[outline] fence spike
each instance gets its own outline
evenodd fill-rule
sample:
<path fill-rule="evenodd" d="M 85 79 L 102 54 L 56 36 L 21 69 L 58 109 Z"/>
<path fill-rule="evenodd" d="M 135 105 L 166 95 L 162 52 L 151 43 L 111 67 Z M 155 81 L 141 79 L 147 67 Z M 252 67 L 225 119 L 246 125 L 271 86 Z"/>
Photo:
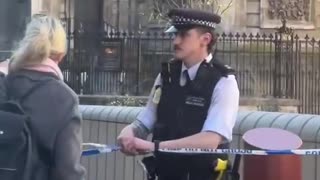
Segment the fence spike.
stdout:
<path fill-rule="evenodd" d="M 241 35 L 237 32 L 235 36 L 237 39 L 240 38 Z"/>
<path fill-rule="evenodd" d="M 260 37 L 261 37 L 259 33 L 257 33 L 255 37 L 258 39 L 260 39 Z"/>
<path fill-rule="evenodd" d="M 264 39 L 268 38 L 267 37 L 267 36 L 264 32 L 262 35 L 263 40 Z"/>
<path fill-rule="evenodd" d="M 156 30 L 153 34 L 153 35 L 156 39 L 158 36 L 158 32 Z"/>
<path fill-rule="evenodd" d="M 274 38 L 273 34 L 270 34 L 269 37 L 271 39 L 273 39 Z"/>
<path fill-rule="evenodd" d="M 124 31 L 121 33 L 123 37 L 127 37 L 127 33 L 128 32 Z"/>
<path fill-rule="evenodd" d="M 308 35 L 308 33 L 305 38 L 306 41 L 307 39 L 307 42 L 310 38 Z"/>

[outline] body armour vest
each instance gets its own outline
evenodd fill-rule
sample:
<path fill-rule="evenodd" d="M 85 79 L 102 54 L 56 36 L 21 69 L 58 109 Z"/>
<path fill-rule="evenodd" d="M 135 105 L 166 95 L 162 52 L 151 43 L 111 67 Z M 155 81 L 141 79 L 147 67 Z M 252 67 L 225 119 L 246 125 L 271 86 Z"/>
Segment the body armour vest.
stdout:
<path fill-rule="evenodd" d="M 191 81 L 184 86 L 180 86 L 180 78 L 182 62 L 178 60 L 174 60 L 167 63 L 163 63 L 161 73 L 162 85 L 155 88 L 161 88 L 161 95 L 157 110 L 157 121 L 154 128 L 153 135 L 153 139 L 163 141 L 182 138 L 188 136 L 196 134 L 200 132 L 205 122 L 210 104 L 213 91 L 217 83 L 221 77 L 225 77 L 229 74 L 234 73 L 232 69 L 220 63 L 215 58 L 208 63 L 204 60 L 200 65 L 194 80 Z M 202 173 L 213 173 L 213 163 L 218 158 L 227 159 L 227 155 L 187 155 L 163 153 L 159 152 L 156 156 L 158 174 L 183 173 L 197 172 Z M 219 145 L 219 148 L 229 148 L 229 144 Z"/>

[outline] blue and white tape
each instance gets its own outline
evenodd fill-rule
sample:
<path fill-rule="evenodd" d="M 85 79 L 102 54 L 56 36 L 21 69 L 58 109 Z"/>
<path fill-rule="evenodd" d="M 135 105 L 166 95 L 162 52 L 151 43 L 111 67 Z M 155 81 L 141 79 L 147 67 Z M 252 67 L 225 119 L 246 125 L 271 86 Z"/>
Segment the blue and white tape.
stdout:
<path fill-rule="evenodd" d="M 82 151 L 82 156 L 89 156 L 101 154 L 115 152 L 120 150 L 120 147 L 115 145 L 108 145 L 92 143 L 83 143 L 82 145 L 85 147 L 91 147 L 88 149 L 86 149 Z"/>
<path fill-rule="evenodd" d="M 162 149 L 159 149 L 160 152 L 170 153 L 191 154 L 229 154 L 250 155 L 298 155 L 302 156 L 307 155 L 313 155 L 317 156 L 320 155 L 320 149 L 308 149 L 286 150 L 258 150 L 236 149 L 212 149 L 190 148 L 175 148 L 173 149 L 166 148 Z M 82 145 L 92 147 L 91 149 L 87 149 L 82 152 L 83 157 L 84 156 L 88 156 L 101 154 L 115 152 L 120 150 L 121 148 L 119 146 L 113 145 L 109 145 L 90 143 L 85 143 Z"/>
<path fill-rule="evenodd" d="M 288 150 L 258 150 L 238 149 L 209 149 L 189 148 L 181 148 L 177 149 L 160 149 L 159 151 L 163 152 L 172 153 L 194 154 L 231 154 L 250 155 L 320 155 L 320 149 L 308 149 Z"/>

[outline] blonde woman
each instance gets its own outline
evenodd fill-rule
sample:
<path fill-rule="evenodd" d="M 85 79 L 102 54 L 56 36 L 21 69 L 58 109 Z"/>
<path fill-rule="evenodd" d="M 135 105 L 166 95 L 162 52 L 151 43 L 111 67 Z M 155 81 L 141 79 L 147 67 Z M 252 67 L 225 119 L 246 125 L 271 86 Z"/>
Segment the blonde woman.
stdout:
<path fill-rule="evenodd" d="M 81 131 L 81 117 L 78 108 L 79 102 L 76 94 L 64 83 L 62 73 L 58 66 L 63 59 L 66 53 L 66 34 L 59 20 L 48 16 L 38 16 L 33 18 L 27 26 L 24 38 L 21 41 L 19 46 L 14 52 L 9 64 L 9 72 L 7 76 L 7 87 L 8 97 L 21 100 L 21 105 L 24 110 L 31 118 L 31 129 L 38 144 L 41 163 L 32 167 L 32 180 L 84 180 L 85 169 L 80 165 L 82 136 Z M 32 89 L 32 93 L 27 94 Z"/>

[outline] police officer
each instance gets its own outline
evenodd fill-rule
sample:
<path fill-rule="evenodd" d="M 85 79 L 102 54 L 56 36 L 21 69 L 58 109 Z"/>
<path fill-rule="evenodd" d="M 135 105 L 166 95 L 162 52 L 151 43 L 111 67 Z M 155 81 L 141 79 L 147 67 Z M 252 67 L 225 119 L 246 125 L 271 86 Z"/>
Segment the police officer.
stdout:
<path fill-rule="evenodd" d="M 216 37 L 214 32 L 216 25 L 220 23 L 221 17 L 215 14 L 191 9 L 172 9 L 168 15 L 171 21 L 171 26 L 165 31 L 168 33 L 175 33 L 174 43 L 174 59 L 166 63 L 162 63 L 162 69 L 156 80 L 145 109 L 139 114 L 136 121 L 124 128 L 118 137 L 118 141 L 122 148 L 122 152 L 128 155 L 144 154 L 144 152 L 151 151 L 155 151 L 156 172 L 159 180 L 212 180 L 217 176 L 214 172 L 212 167 L 214 162 L 218 157 L 215 155 L 190 155 L 166 153 L 160 153 L 157 149 L 162 148 L 227 148 L 232 138 L 232 132 L 235 122 L 239 104 L 239 89 L 234 75 L 234 71 L 228 66 L 223 64 L 213 57 L 211 50 L 216 41 Z M 153 133 L 152 142 L 146 140 L 149 133 Z"/>

